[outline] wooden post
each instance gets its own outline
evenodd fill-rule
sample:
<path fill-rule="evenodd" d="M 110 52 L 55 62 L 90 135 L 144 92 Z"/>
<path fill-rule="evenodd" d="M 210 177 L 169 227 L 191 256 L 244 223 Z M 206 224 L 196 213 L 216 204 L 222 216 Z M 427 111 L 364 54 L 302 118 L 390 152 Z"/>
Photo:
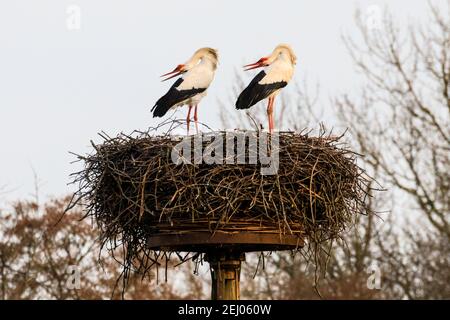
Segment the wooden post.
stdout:
<path fill-rule="evenodd" d="M 219 249 L 217 252 L 211 252 L 206 254 L 205 259 L 210 264 L 212 285 L 211 286 L 211 300 L 240 300 L 240 280 L 241 262 L 245 260 L 245 254 L 241 252 L 231 251 L 224 251 Z"/>
<path fill-rule="evenodd" d="M 179 251 L 205 253 L 204 260 L 210 263 L 211 277 L 211 300 L 240 300 L 240 280 L 241 262 L 245 260 L 245 252 L 255 252 L 285 250 L 296 250 L 304 245 L 303 239 L 298 235 L 281 235 L 277 233 L 247 232 L 231 233 L 218 230 L 211 235 L 209 232 L 192 232 L 173 234 L 166 234 L 152 235 L 149 239 L 149 248 L 153 250 L 166 251 Z"/>

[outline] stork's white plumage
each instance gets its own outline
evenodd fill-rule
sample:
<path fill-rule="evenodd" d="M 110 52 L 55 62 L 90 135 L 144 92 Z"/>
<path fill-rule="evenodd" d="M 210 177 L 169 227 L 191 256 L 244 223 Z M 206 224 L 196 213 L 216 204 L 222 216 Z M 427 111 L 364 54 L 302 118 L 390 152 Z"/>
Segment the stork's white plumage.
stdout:
<path fill-rule="evenodd" d="M 239 96 L 236 102 L 236 109 L 247 109 L 264 99 L 268 98 L 268 104 L 267 111 L 269 123 L 269 129 L 272 134 L 274 128 L 273 115 L 274 98 L 279 94 L 280 90 L 286 86 L 292 78 L 296 61 L 296 57 L 291 47 L 285 44 L 280 44 L 275 48 L 270 56 L 264 57 L 259 60 L 255 63 L 244 66 L 246 71 L 262 67 L 266 68 L 257 74 L 250 83 Z"/>
<path fill-rule="evenodd" d="M 217 50 L 210 48 L 200 48 L 194 54 L 186 63 L 178 65 L 172 72 L 163 75 L 161 77 L 170 76 L 162 81 L 164 81 L 180 75 L 182 75 L 171 87 L 167 93 L 159 99 L 151 110 L 154 117 L 162 117 L 172 108 L 184 105 L 188 105 L 189 109 L 187 117 L 187 130 L 189 134 L 190 115 L 192 107 L 195 107 L 194 118 L 197 130 L 198 131 L 197 121 L 198 123 L 197 107 L 201 99 L 206 96 L 206 92 L 214 77 L 218 61 L 218 54 Z"/>

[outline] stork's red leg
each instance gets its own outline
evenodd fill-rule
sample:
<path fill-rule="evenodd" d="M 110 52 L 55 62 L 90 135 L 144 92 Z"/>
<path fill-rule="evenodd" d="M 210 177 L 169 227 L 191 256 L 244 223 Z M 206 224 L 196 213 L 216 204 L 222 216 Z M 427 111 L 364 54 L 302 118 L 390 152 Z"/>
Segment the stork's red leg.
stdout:
<path fill-rule="evenodd" d="M 268 102 L 267 112 L 269 125 L 269 132 L 272 133 L 273 127 L 273 119 L 272 115 L 273 111 L 273 102 L 274 98 L 273 97 L 269 97 Z"/>
<path fill-rule="evenodd" d="M 272 129 L 271 133 L 272 133 L 275 127 L 274 124 L 274 119 L 273 115 L 274 107 L 274 103 L 275 97 L 272 97 L 271 106 L 271 123 Z"/>
<path fill-rule="evenodd" d="M 196 129 L 197 135 L 198 133 L 198 119 L 197 110 L 198 104 L 195 105 L 194 118 Z"/>
<path fill-rule="evenodd" d="M 190 122 L 190 117 L 192 106 L 193 105 L 189 105 L 189 108 L 187 118 L 186 120 L 187 124 L 187 133 L 189 136 Z"/>

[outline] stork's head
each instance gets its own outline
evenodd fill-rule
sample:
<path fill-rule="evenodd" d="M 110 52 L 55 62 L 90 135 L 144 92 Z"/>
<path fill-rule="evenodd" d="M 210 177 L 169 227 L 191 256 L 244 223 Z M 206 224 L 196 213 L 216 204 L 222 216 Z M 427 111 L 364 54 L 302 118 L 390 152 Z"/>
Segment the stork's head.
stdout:
<path fill-rule="evenodd" d="M 279 44 L 274 50 L 271 56 L 272 58 L 273 56 L 273 60 L 280 59 L 285 59 L 291 62 L 292 65 L 296 65 L 297 58 L 292 48 L 287 44 Z"/>
<path fill-rule="evenodd" d="M 211 64 L 214 70 L 217 68 L 218 60 L 218 50 L 206 47 L 205 48 L 201 48 L 197 50 L 191 58 L 183 64 L 179 64 L 174 70 L 161 76 L 161 77 L 170 76 L 161 81 L 165 81 L 182 74 L 186 72 L 202 61 L 202 60 L 206 59 L 211 62 Z"/>
<path fill-rule="evenodd" d="M 201 61 L 205 59 L 212 63 L 214 70 L 217 68 L 218 60 L 218 50 L 212 48 L 206 47 L 197 50 L 192 57 L 187 63 L 187 64 L 191 64 L 195 65 L 199 63 Z"/>
<path fill-rule="evenodd" d="M 279 44 L 273 51 L 270 55 L 260 58 L 257 62 L 250 64 L 244 66 L 245 71 L 268 66 L 278 59 L 285 59 L 290 62 L 294 67 L 297 59 L 292 49 L 289 45 L 285 44 Z"/>

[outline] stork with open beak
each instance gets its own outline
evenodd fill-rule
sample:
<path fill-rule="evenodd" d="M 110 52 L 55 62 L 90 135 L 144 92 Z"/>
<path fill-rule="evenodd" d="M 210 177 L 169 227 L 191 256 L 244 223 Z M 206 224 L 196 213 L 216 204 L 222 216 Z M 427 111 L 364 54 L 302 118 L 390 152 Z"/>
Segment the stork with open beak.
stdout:
<path fill-rule="evenodd" d="M 264 99 L 268 98 L 267 112 L 269 124 L 269 130 L 271 134 L 274 128 L 273 113 L 274 102 L 275 98 L 279 93 L 289 82 L 292 78 L 297 59 L 291 47 L 285 44 L 279 44 L 273 51 L 271 55 L 261 58 L 255 63 L 244 66 L 245 71 L 263 67 L 266 68 L 255 76 L 248 86 L 244 89 L 237 99 L 236 104 L 236 109 L 247 109 Z"/>
<path fill-rule="evenodd" d="M 189 109 L 187 117 L 187 132 L 189 135 L 189 128 L 191 112 L 192 108 L 195 107 L 194 114 L 195 125 L 198 133 L 198 119 L 197 108 L 200 101 L 206 95 L 206 91 L 211 83 L 214 77 L 218 62 L 218 54 L 217 50 L 210 48 L 201 48 L 195 52 L 193 56 L 186 62 L 177 66 L 174 70 L 161 76 L 166 77 L 163 81 L 182 75 L 171 87 L 167 93 L 158 100 L 151 110 L 153 113 L 153 117 L 163 117 L 170 109 L 184 105 L 188 105 Z"/>

